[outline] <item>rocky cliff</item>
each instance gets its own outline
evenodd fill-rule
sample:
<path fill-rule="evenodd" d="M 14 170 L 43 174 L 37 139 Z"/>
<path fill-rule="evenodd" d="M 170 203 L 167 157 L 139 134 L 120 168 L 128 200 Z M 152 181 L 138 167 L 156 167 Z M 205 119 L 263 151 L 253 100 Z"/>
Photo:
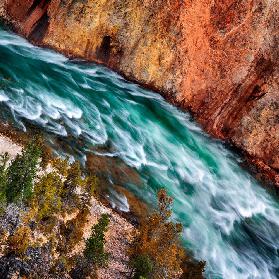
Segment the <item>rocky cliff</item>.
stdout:
<path fill-rule="evenodd" d="M 52 47 L 70 56 L 79 57 L 103 63 L 127 77 L 160 92 L 170 100 L 190 110 L 207 131 L 219 138 L 229 140 L 243 151 L 271 178 L 279 185 L 279 60 L 279 2 L 275 0 L 129 0 L 1 0 L 5 18 L 9 17 L 17 31 L 36 43 Z"/>

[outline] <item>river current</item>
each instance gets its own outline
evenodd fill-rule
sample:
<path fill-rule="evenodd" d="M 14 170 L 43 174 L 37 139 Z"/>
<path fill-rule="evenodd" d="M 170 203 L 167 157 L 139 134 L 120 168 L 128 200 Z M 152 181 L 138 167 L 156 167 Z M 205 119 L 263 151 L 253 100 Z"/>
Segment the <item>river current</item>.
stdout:
<path fill-rule="evenodd" d="M 109 150 L 97 153 L 102 156 L 119 157 L 127 164 L 137 170 L 141 177 L 143 186 L 138 187 L 130 183 L 125 185 L 146 203 L 154 203 L 157 190 L 163 186 L 174 199 L 174 219 L 184 224 L 183 241 L 184 245 L 193 252 L 194 257 L 207 261 L 206 278 L 242 279 L 263 278 L 279 278 L 279 201 L 262 187 L 249 173 L 239 166 L 241 159 L 226 147 L 222 142 L 211 139 L 191 118 L 188 114 L 167 103 L 160 95 L 142 88 L 135 84 L 126 81 L 115 73 L 99 65 L 71 61 L 60 54 L 33 46 L 24 39 L 0 27 L 0 118 L 11 121 L 18 127 L 25 130 L 27 124 L 35 125 L 45 132 L 57 153 L 61 154 L 65 153 L 51 140 L 56 136 L 75 143 L 70 145 L 81 161 L 85 161 L 85 152 L 97 152 L 95 146 L 110 146 Z M 118 206 L 127 209 L 127 204 L 118 197 Z"/>

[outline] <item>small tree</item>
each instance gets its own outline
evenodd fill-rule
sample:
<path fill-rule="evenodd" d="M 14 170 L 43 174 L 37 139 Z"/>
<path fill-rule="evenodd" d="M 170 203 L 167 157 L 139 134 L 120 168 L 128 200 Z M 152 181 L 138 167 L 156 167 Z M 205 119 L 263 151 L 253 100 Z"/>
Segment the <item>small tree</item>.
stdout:
<path fill-rule="evenodd" d="M 97 268 L 105 266 L 107 263 L 109 254 L 105 252 L 104 248 L 105 242 L 105 232 L 107 231 L 109 222 L 109 217 L 107 214 L 103 214 L 96 225 L 93 226 L 92 230 L 91 235 L 86 242 L 86 246 L 82 256 L 78 256 L 75 260 L 75 267 L 70 271 L 71 278 L 76 279 L 93 278 L 97 278 Z"/>
<path fill-rule="evenodd" d="M 5 209 L 6 203 L 6 197 L 7 179 L 7 164 L 9 157 L 7 153 L 0 155 L 0 213 Z"/>
<path fill-rule="evenodd" d="M 30 245 L 30 243 L 31 231 L 29 227 L 24 225 L 20 225 L 15 231 L 14 234 L 9 236 L 8 241 L 8 246 L 6 252 L 6 254 L 12 253 L 16 253 L 14 254 L 21 257 L 24 257 L 25 254 L 27 249 Z"/>
<path fill-rule="evenodd" d="M 130 264 L 134 272 L 133 277 L 135 279 L 149 278 L 152 272 L 153 268 L 153 263 L 149 256 L 145 255 L 137 255 L 131 260 Z"/>
<path fill-rule="evenodd" d="M 86 191 L 89 195 L 89 197 L 94 196 L 96 196 L 97 189 L 99 181 L 97 177 L 93 175 L 88 176 L 85 180 L 85 189 Z"/>
<path fill-rule="evenodd" d="M 9 203 L 17 201 L 21 201 L 26 202 L 32 197 L 34 179 L 36 175 L 38 169 L 40 154 L 41 156 L 41 151 L 34 141 L 33 141 L 23 150 L 22 154 L 18 155 L 12 162 L 7 171 L 7 183 L 8 187 L 6 187 L 6 194 L 7 202 Z"/>
<path fill-rule="evenodd" d="M 66 210 L 69 212 L 75 210 L 76 207 L 80 207 L 81 205 L 81 196 L 76 193 L 76 189 L 81 186 L 83 185 L 84 181 L 82 178 L 82 174 L 80 166 L 80 163 L 76 161 L 72 164 L 70 166 L 67 170 L 67 174 L 66 179 L 64 182 L 63 189 L 61 197 L 63 198 L 63 204 L 64 210 Z"/>
<path fill-rule="evenodd" d="M 0 188 L 1 192 L 5 192 L 3 191 L 6 187 L 7 183 L 7 165 L 9 158 L 9 157 L 8 153 L 4 153 L 6 154 L 0 155 Z"/>
<path fill-rule="evenodd" d="M 80 163 L 76 161 L 70 166 L 66 179 L 64 183 L 65 189 L 65 194 L 72 193 L 76 187 L 82 184 L 82 175 L 80 165 Z"/>
<path fill-rule="evenodd" d="M 107 214 L 102 214 L 102 215 L 97 224 L 93 226 L 91 234 L 91 236 L 87 239 L 85 248 L 84 253 L 85 258 L 93 263 L 96 267 L 101 266 L 105 266 L 107 263 L 109 254 L 105 252 L 104 248 L 105 242 L 105 233 L 108 229 L 109 221 L 109 215 Z"/>
<path fill-rule="evenodd" d="M 74 219 L 70 220 L 67 221 L 65 225 L 61 228 L 61 235 L 64 239 L 65 243 L 60 249 L 62 251 L 67 253 L 73 250 L 77 244 L 78 245 L 83 240 L 84 228 L 88 220 L 88 216 L 90 215 L 90 210 L 87 205 L 84 205 L 79 211 L 77 215 Z"/>
<path fill-rule="evenodd" d="M 160 190 L 158 193 L 158 207 L 159 211 L 155 212 L 145 219 L 140 226 L 139 233 L 135 238 L 134 242 L 131 249 L 131 257 L 130 264 L 134 271 L 135 278 L 143 277 L 159 279 L 172 278 L 180 271 L 180 266 L 184 256 L 184 250 L 181 248 L 179 239 L 182 231 L 182 225 L 174 223 L 170 221 L 171 213 L 172 199 L 167 194 L 165 190 Z M 149 259 L 152 263 L 152 271 L 151 269 L 148 275 L 142 264 L 143 259 Z M 143 258 L 139 258 L 140 255 Z"/>
<path fill-rule="evenodd" d="M 61 192 L 63 187 L 63 183 L 60 176 L 55 172 L 53 171 L 41 177 L 39 181 L 35 184 L 34 191 L 34 195 L 32 201 L 32 206 L 38 209 L 37 219 L 38 221 L 46 217 L 52 216 L 54 214 L 59 212 L 62 206 L 61 197 Z"/>

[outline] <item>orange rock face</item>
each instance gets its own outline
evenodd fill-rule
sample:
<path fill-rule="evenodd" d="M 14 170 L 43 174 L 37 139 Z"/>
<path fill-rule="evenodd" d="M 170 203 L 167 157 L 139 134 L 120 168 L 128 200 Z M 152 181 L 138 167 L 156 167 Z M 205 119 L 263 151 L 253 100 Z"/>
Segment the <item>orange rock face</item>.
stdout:
<path fill-rule="evenodd" d="M 279 185 L 279 53 L 279 2 L 271 0 L 103 0 L 5 0 L 5 15 L 10 17 L 18 31 L 34 42 L 52 47 L 68 55 L 80 57 L 105 64 L 129 78 L 154 89 L 160 92 L 170 100 L 190 110 L 207 131 L 217 137 L 229 140 L 242 150 Z"/>

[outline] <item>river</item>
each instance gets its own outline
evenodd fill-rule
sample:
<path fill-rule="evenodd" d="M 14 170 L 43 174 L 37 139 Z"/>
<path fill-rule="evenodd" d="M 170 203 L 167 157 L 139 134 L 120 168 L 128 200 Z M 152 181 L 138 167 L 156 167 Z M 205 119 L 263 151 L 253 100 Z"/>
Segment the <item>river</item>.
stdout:
<path fill-rule="evenodd" d="M 74 143 L 69 145 L 81 161 L 85 161 L 85 152 L 97 152 L 95 147 L 110 146 L 104 151 L 97 151 L 102 156 L 119 157 L 127 164 L 137 170 L 141 177 L 143 186 L 139 187 L 129 182 L 126 186 L 145 202 L 151 203 L 155 202 L 156 191 L 163 186 L 174 199 L 174 219 L 184 224 L 183 244 L 194 253 L 194 257 L 207 261 L 206 278 L 242 279 L 263 278 L 279 278 L 279 204 L 277 199 L 260 185 L 249 173 L 239 166 L 241 159 L 222 143 L 211 138 L 194 122 L 188 114 L 167 103 L 160 95 L 142 88 L 135 84 L 126 81 L 117 74 L 99 65 L 71 61 L 60 54 L 33 46 L 24 39 L 2 28 L 0 32 L 0 119 L 12 121 L 18 127 L 25 130 L 28 123 L 39 127 L 49 136 L 48 140 L 58 154 L 65 152 L 55 145 L 54 137 L 59 137 Z"/>

